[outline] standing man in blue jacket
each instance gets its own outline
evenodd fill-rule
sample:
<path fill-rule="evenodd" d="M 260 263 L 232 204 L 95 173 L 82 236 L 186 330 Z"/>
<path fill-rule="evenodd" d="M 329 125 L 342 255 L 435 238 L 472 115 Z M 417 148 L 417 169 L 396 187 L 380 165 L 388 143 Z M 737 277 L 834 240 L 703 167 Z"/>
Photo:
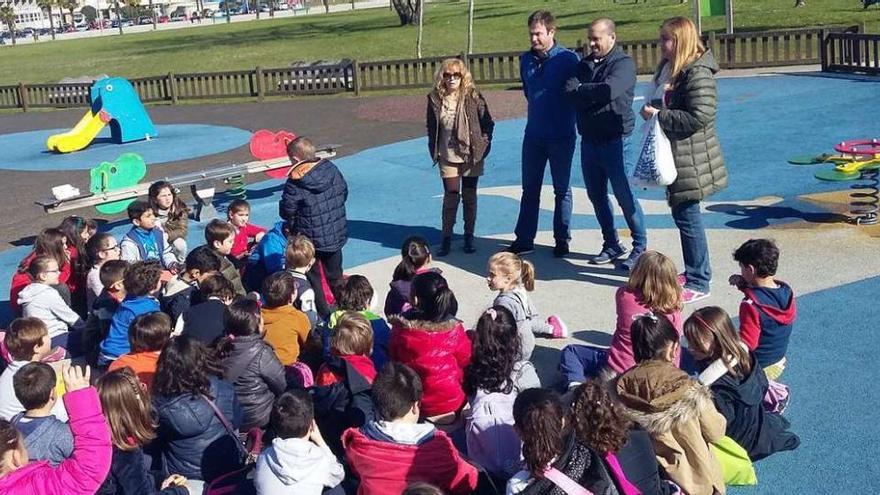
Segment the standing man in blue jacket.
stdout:
<path fill-rule="evenodd" d="M 564 91 L 566 82 L 574 73 L 579 59 L 575 53 L 561 46 L 555 41 L 556 23 L 554 16 L 549 11 L 536 11 L 530 15 L 528 21 L 531 49 L 520 56 L 520 74 L 528 104 L 528 116 L 522 148 L 522 195 L 518 220 L 515 230 L 516 239 L 507 250 L 517 254 L 533 253 L 539 213 L 539 203 L 545 168 L 549 161 L 555 197 L 553 228 L 555 241 L 554 256 L 561 257 L 569 253 L 570 225 L 572 198 L 570 184 L 571 164 L 576 141 L 575 126 L 575 111 Z"/>
<path fill-rule="evenodd" d="M 591 259 L 594 264 L 606 264 L 623 257 L 629 252 L 620 242 L 614 224 L 614 216 L 608 193 L 609 182 L 632 235 L 633 247 L 629 257 L 620 264 L 621 268 L 630 272 L 638 258 L 646 249 L 647 237 L 643 213 L 628 181 L 631 171 L 626 158 L 634 125 L 633 100 L 636 81 L 636 64 L 616 43 L 615 23 L 610 19 L 601 17 L 592 23 L 589 32 L 590 54 L 578 63 L 576 75 L 567 81 L 565 89 L 577 108 L 577 128 L 581 137 L 581 164 L 584 181 L 603 235 L 603 249 Z"/>

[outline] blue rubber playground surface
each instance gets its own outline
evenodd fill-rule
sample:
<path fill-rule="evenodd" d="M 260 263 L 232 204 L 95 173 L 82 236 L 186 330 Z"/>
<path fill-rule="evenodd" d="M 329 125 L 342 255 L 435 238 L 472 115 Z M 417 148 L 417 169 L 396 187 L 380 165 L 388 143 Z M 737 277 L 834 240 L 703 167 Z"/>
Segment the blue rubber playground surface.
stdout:
<path fill-rule="evenodd" d="M 776 494 L 873 493 L 877 484 L 880 430 L 876 408 L 880 394 L 876 353 L 880 346 L 878 295 L 880 291 L 880 276 L 800 296 L 799 315 L 789 351 L 790 364 L 782 379 L 792 388 L 792 402 L 786 414 L 803 443 L 797 451 L 778 454 L 757 463 L 759 486 L 727 490 L 735 494 Z M 824 166 L 790 166 L 785 163 L 790 156 L 831 152 L 834 144 L 847 139 L 880 137 L 880 130 L 875 111 L 880 83 L 800 75 L 719 79 L 718 129 L 729 174 L 729 188 L 715 195 L 703 218 L 708 229 L 754 230 L 757 238 L 765 227 L 784 228 L 795 223 L 820 224 L 840 220 L 816 203 L 805 200 L 803 196 L 845 190 L 846 185 L 815 180 L 812 173 Z M 347 205 L 350 240 L 345 249 L 346 269 L 397 255 L 402 238 L 415 233 L 439 242 L 440 181 L 428 158 L 425 139 L 415 139 L 375 148 L 336 160 L 351 188 Z M 520 149 L 524 120 L 499 121 L 481 185 L 478 237 L 511 234 L 518 214 L 518 194 L 511 194 L 520 184 Z M 248 186 L 253 222 L 267 226 L 276 223 L 282 183 L 272 179 Z M 675 227 L 667 209 L 662 209 L 663 191 L 639 191 L 638 195 L 646 209 L 648 230 Z M 5 298 L 13 269 L 29 250 L 23 247 L 0 252 L 0 298 Z M 840 251 L 811 259 L 809 262 L 880 264 L 880 259 L 844 260 L 846 245 Z M 598 229 L 593 215 L 573 215 L 572 229 Z M 202 244 L 203 227 L 192 222 L 189 237 L 190 247 Z M 583 187 L 577 151 L 572 172 L 572 187 Z M 541 211 L 539 230 L 551 230 L 552 212 Z M 129 225 L 111 225 L 113 232 L 121 236 Z M 879 239 L 863 236 L 864 241 L 880 245 Z M 0 136 L 0 149 L 9 150 L 3 140 L 11 136 Z M 174 159 L 184 159 L 187 146 Z M 6 168 L 9 160 L 3 156 L 0 167 Z M 807 262 L 791 258 L 788 263 Z"/>
<path fill-rule="evenodd" d="M 0 135 L 0 169 L 28 171 L 63 170 L 88 170 L 103 162 L 114 162 L 122 153 L 137 153 L 151 166 L 224 152 L 249 143 L 251 135 L 249 131 L 226 126 L 195 124 L 156 125 L 158 137 L 149 141 L 140 141 L 118 145 L 110 142 L 110 126 L 103 129 L 90 146 L 78 152 L 59 154 L 51 152 L 46 148 L 47 138 L 52 135 L 65 132 L 70 129 L 41 130 Z"/>

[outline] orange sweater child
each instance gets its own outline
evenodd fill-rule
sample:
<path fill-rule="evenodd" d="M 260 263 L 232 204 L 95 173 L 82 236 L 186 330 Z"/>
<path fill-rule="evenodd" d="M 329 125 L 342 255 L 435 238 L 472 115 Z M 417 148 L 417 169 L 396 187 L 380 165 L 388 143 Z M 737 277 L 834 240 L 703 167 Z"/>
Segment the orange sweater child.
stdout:
<path fill-rule="evenodd" d="M 171 334 L 171 318 L 166 314 L 158 311 L 140 315 L 133 320 L 129 328 L 130 352 L 121 356 L 110 364 L 109 371 L 127 367 L 131 368 L 141 382 L 151 391 L 154 376 L 156 372 L 158 359 L 161 351 Z"/>
<path fill-rule="evenodd" d="M 264 325 L 264 340 L 272 346 L 280 362 L 285 366 L 291 365 L 298 360 L 301 349 L 307 341 L 311 327 L 310 322 L 306 314 L 293 307 L 292 303 L 296 298 L 296 288 L 294 279 L 290 273 L 283 271 L 274 273 L 265 279 L 262 288 L 264 303 L 261 311 Z"/>

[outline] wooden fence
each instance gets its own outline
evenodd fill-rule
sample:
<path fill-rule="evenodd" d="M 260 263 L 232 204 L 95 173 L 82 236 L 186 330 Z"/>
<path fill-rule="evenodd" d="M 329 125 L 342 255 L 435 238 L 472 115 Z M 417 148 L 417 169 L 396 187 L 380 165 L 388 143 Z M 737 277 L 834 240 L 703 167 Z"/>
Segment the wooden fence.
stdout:
<path fill-rule="evenodd" d="M 290 96 L 399 89 L 427 88 L 432 85 L 434 76 L 444 58 L 457 57 L 467 60 L 477 84 L 510 84 L 519 82 L 519 52 L 500 52 L 415 59 L 362 62 L 345 60 L 332 63 L 320 62 L 289 67 L 206 73 L 170 74 L 131 79 L 133 86 L 144 102 L 170 102 L 174 104 L 182 100 L 203 100 L 221 98 L 254 98 L 261 100 L 267 96 Z M 878 36 L 846 33 L 858 32 L 858 26 L 849 28 L 801 29 L 764 32 L 721 34 L 710 33 L 703 38 L 722 69 L 740 69 L 789 65 L 821 64 L 827 70 L 878 73 Z M 89 83 L 61 84 L 21 84 L 14 86 L 0 86 L 0 108 L 82 107 L 90 105 Z M 662 59 L 658 40 L 642 41 L 620 41 L 621 47 L 634 58 L 639 74 L 651 74 Z"/>
<path fill-rule="evenodd" d="M 830 33 L 824 38 L 823 47 L 822 70 L 830 72 L 857 73 L 864 73 L 872 75 L 880 75 L 880 35 L 852 33 Z"/>

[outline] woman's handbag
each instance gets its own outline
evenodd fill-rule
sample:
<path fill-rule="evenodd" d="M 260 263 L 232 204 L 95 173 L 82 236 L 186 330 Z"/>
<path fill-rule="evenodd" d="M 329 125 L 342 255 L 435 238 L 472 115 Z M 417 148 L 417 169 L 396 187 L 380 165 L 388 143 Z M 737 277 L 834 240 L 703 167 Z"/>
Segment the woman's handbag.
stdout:
<path fill-rule="evenodd" d="M 241 457 L 243 465 L 251 464 L 256 462 L 256 458 L 259 453 L 259 449 L 261 446 L 261 438 L 253 441 L 254 449 L 249 450 L 242 441 L 228 420 L 212 400 L 202 394 L 202 399 L 211 407 L 215 415 L 222 424 L 231 438 L 232 438 Z M 251 436 L 249 432 L 249 437 Z"/>
<path fill-rule="evenodd" d="M 725 436 L 718 441 L 710 445 L 712 451 L 721 466 L 724 481 L 726 485 L 756 485 L 758 481 L 754 467 L 745 449 L 729 436 Z"/>
<path fill-rule="evenodd" d="M 676 180 L 677 174 L 670 142 L 660 126 L 657 113 L 643 124 L 643 134 L 638 158 L 631 181 L 634 186 L 641 187 L 661 187 L 670 185 Z"/>

